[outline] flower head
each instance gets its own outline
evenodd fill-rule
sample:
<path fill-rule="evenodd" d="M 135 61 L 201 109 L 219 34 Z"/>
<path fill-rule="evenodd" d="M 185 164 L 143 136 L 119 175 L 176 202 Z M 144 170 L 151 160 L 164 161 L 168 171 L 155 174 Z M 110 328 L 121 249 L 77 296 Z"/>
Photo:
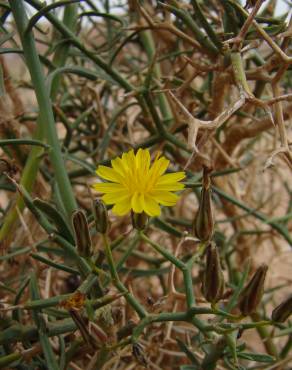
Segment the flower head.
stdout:
<path fill-rule="evenodd" d="M 160 205 L 169 206 L 174 206 L 179 197 L 172 192 L 184 189 L 184 185 L 180 182 L 185 176 L 185 172 L 179 172 L 164 174 L 169 165 L 169 160 L 162 156 L 157 155 L 151 166 L 150 152 L 146 149 L 139 149 L 135 156 L 133 149 L 123 154 L 121 158 L 117 157 L 111 161 L 112 168 L 100 165 L 96 172 L 99 177 L 109 181 L 105 183 L 97 183 L 92 186 L 99 192 L 104 193 L 102 200 L 107 204 L 115 204 L 112 210 L 115 215 L 124 215 L 132 209 L 136 213 L 142 213 L 143 211 L 150 216 L 158 216 L 160 213 Z"/>

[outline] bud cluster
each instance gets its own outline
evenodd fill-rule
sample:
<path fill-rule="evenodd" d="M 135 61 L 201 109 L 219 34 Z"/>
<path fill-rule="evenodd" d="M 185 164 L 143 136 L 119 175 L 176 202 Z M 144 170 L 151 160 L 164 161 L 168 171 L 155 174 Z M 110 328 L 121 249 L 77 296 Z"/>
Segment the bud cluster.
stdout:
<path fill-rule="evenodd" d="M 213 235 L 214 231 L 214 221 L 212 205 L 211 191 L 210 169 L 204 166 L 203 171 L 203 181 L 198 210 L 193 224 L 193 230 L 194 234 L 199 240 L 203 242 L 210 241 Z"/>

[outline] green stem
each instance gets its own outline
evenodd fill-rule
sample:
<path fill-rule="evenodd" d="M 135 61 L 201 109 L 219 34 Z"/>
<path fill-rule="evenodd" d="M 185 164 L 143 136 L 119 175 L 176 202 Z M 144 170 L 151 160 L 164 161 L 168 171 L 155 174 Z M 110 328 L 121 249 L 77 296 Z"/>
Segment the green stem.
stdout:
<path fill-rule="evenodd" d="M 118 83 L 121 86 L 127 91 L 131 91 L 135 89 L 127 80 L 122 77 L 118 71 L 113 68 L 105 61 L 94 53 L 87 49 L 81 41 L 75 35 L 70 29 L 56 18 L 53 14 L 48 13 L 44 15 L 55 27 L 63 36 L 64 38 L 69 39 L 72 44 L 86 55 L 93 61 Z M 38 10 L 42 9 L 43 5 L 39 0 L 28 0 L 29 5 L 30 4 Z"/>
<path fill-rule="evenodd" d="M 226 193 L 220 189 L 214 186 L 211 186 L 215 193 L 234 204 L 240 208 L 246 211 L 251 215 L 265 223 L 267 223 L 286 239 L 290 246 L 292 246 L 292 239 L 287 229 L 282 225 L 276 222 L 269 221 L 268 217 L 267 217 L 261 213 L 253 209 L 252 209 Z"/>
<path fill-rule="evenodd" d="M 167 250 L 158 244 L 154 242 L 150 239 L 142 232 L 140 233 L 141 239 L 142 239 L 153 247 L 156 251 L 162 255 L 179 269 L 182 270 L 186 269 L 186 267 L 184 263 L 182 262 Z"/>
<path fill-rule="evenodd" d="M 147 316 L 147 313 L 143 306 L 138 302 L 121 281 L 117 272 L 112 253 L 110 245 L 107 236 L 103 234 L 102 236 L 104 244 L 106 256 L 110 272 L 113 282 L 113 283 L 120 292 L 120 293 L 124 294 L 124 296 L 127 301 L 133 308 L 136 311 L 140 318 L 143 318 Z"/>
<path fill-rule="evenodd" d="M 69 29 L 74 30 L 76 25 L 78 6 L 78 4 L 69 4 L 65 7 L 63 19 L 63 22 Z M 64 65 L 66 61 L 70 46 L 70 42 L 65 42 L 67 43 L 62 42 L 57 48 L 53 59 L 53 63 L 56 67 L 60 67 Z M 57 95 L 60 83 L 61 76 L 59 74 L 54 80 L 51 87 L 51 96 L 54 101 Z M 60 38 L 60 40 L 55 41 L 59 42 L 63 39 L 64 42 L 64 38 Z"/>
<path fill-rule="evenodd" d="M 203 13 L 200 5 L 198 1 L 196 0 L 191 0 L 191 2 L 195 12 L 195 14 L 202 26 L 205 30 L 208 35 L 216 47 L 220 50 L 222 49 L 222 43 L 219 39 L 217 35 L 213 29 L 208 22 Z"/>
<path fill-rule="evenodd" d="M 189 309 L 190 308 L 195 304 L 195 298 L 193 290 L 192 274 L 191 276 L 192 267 L 189 268 L 185 268 L 182 270 L 183 274 L 185 289 L 187 301 L 187 305 Z"/>
<path fill-rule="evenodd" d="M 41 155 L 43 152 L 43 148 L 38 146 L 34 146 L 31 150 L 29 155 L 21 177 L 20 184 L 22 186 L 30 193 L 32 189 L 35 179 L 37 175 L 39 163 L 41 159 Z M 6 216 L 4 221 L 0 230 L 0 242 L 4 240 L 9 234 L 13 225 L 18 217 L 18 211 L 21 212 L 24 208 L 24 203 L 23 199 L 21 195 L 17 195 L 15 205 L 11 208 Z M 43 138 L 43 126 L 39 125 L 36 130 L 34 138 L 39 140 Z"/>
<path fill-rule="evenodd" d="M 155 56 L 156 53 L 155 46 L 151 31 L 147 30 L 140 33 L 141 39 L 142 42 L 146 51 L 149 61 L 152 61 Z M 158 94 L 158 98 L 160 109 L 162 114 L 163 120 L 166 124 L 174 122 L 173 121 L 173 117 L 171 109 L 168 101 L 165 94 L 164 93 L 160 93 Z M 161 78 L 161 72 L 160 65 L 154 61 L 155 65 L 154 66 L 154 75 L 159 81 Z"/>
<path fill-rule="evenodd" d="M 9 0 L 9 2 L 21 40 L 25 58 L 31 77 L 39 107 L 40 115 L 39 124 L 42 128 L 48 142 L 52 149 L 49 154 L 54 170 L 57 182 L 60 189 L 62 189 L 62 198 L 68 217 L 70 217 L 72 212 L 77 208 L 77 206 L 62 156 L 61 150 L 57 134 L 50 97 L 46 88 L 44 75 L 37 51 L 33 35 L 31 32 L 25 34 L 25 32 L 28 22 L 25 8 L 22 0 Z"/>
<path fill-rule="evenodd" d="M 253 96 L 253 95 L 248 85 L 245 73 L 241 56 L 240 52 L 231 52 L 231 59 L 234 75 L 235 80 L 237 85 L 241 91 L 243 91 L 249 96 Z"/>
<path fill-rule="evenodd" d="M 265 326 L 257 325 L 256 328 L 257 331 L 262 340 L 264 346 L 268 354 L 269 354 L 278 358 L 278 351 L 271 337 L 270 338 L 270 333 L 268 329 Z M 257 322 L 261 319 L 259 314 L 255 313 L 251 315 L 252 320 L 256 323 Z"/>
<path fill-rule="evenodd" d="M 22 175 L 20 183 L 30 193 L 37 175 L 39 164 L 43 150 L 37 147 L 38 148 L 32 148 L 29 155 L 25 166 Z M 10 231 L 18 216 L 17 209 L 20 213 L 23 209 L 25 205 L 21 196 L 17 196 L 15 206 L 13 206 L 5 218 L 2 227 L 0 231 L 0 241 L 4 240 Z M 65 48 L 62 48 L 62 52 L 58 48 L 54 57 L 61 66 L 61 60 L 64 65 L 68 54 L 68 43 L 65 55 Z M 74 23 L 72 19 L 73 13 L 72 7 L 77 5 L 67 5 L 70 7 L 70 11 L 66 9 L 64 13 L 64 23 L 65 25 L 68 19 L 68 28 Z M 40 118 L 39 116 L 37 128 L 34 138 L 35 140 L 42 141 L 44 136 L 44 126 L 39 123 Z M 54 100 L 58 85 L 58 82 L 54 82 L 54 90 L 51 95 L 52 99 Z M 57 56 L 62 53 L 62 58 Z M 47 146 L 44 142 L 42 146 Z M 71 12 L 70 16 L 67 15 Z M 74 13 L 75 15 L 75 8 Z"/>

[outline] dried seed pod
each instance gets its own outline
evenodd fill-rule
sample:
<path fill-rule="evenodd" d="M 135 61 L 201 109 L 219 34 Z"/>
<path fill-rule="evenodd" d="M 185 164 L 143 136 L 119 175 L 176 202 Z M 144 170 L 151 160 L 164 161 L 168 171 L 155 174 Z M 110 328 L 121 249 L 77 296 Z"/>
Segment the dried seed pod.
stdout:
<path fill-rule="evenodd" d="M 283 322 L 287 320 L 288 318 L 292 313 L 292 294 L 272 311 L 272 320 L 278 322 Z"/>
<path fill-rule="evenodd" d="M 81 210 L 77 210 L 73 213 L 72 218 L 72 222 L 75 236 L 75 240 L 77 248 L 79 255 L 86 258 L 86 257 L 90 257 L 92 254 L 92 247 L 90 234 L 88 225 L 85 213 Z"/>
<path fill-rule="evenodd" d="M 202 292 L 206 300 L 212 304 L 214 304 L 219 301 L 222 297 L 224 292 L 224 278 L 223 273 L 220 262 L 220 258 L 217 247 L 213 244 L 211 244 L 207 247 L 206 254 L 206 264 L 204 273 L 203 277 Z"/>
<path fill-rule="evenodd" d="M 132 353 L 138 363 L 145 367 L 147 367 L 147 361 L 145 357 L 143 347 L 138 343 L 134 343 L 132 347 Z"/>
<path fill-rule="evenodd" d="M 138 230 L 142 230 L 141 231 L 145 229 L 148 223 L 148 219 L 149 219 L 146 213 L 145 212 L 139 213 L 137 213 L 131 212 L 131 216 L 132 222 L 133 227 Z"/>
<path fill-rule="evenodd" d="M 193 223 L 193 233 L 199 240 L 204 241 L 208 241 L 212 238 L 214 230 L 214 222 L 212 205 L 211 192 L 210 169 L 204 166 L 203 173 L 203 184 L 199 204 L 199 208 Z"/>
<path fill-rule="evenodd" d="M 7 174 L 11 177 L 13 177 L 19 170 L 15 163 L 14 164 L 14 160 L 9 159 L 5 158 L 0 158 L 0 174 Z"/>
<path fill-rule="evenodd" d="M 239 308 L 242 314 L 245 316 L 249 315 L 255 312 L 262 298 L 264 290 L 264 285 L 266 274 L 268 269 L 267 265 L 263 264 L 258 268 L 249 282 L 243 290 L 240 296 L 239 301 Z"/>
<path fill-rule="evenodd" d="M 126 324 L 126 325 L 119 329 L 117 333 L 117 337 L 119 341 L 124 338 L 131 335 L 133 331 L 133 330 L 137 325 L 133 320 L 129 320 Z"/>
<path fill-rule="evenodd" d="M 106 206 L 102 200 L 96 199 L 93 203 L 93 213 L 95 221 L 95 224 L 96 230 L 102 234 L 107 234 L 109 230 L 109 225 L 108 214 Z"/>

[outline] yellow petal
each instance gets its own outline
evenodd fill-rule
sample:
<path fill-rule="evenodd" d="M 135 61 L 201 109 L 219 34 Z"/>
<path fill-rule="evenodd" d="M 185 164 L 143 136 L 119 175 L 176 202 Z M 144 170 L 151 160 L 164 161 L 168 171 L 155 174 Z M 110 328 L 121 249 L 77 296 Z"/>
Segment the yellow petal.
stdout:
<path fill-rule="evenodd" d="M 102 196 L 102 200 L 107 204 L 113 204 L 125 201 L 126 200 L 130 201 L 130 197 L 128 191 L 119 191 L 117 192 L 109 193 Z"/>
<path fill-rule="evenodd" d="M 140 148 L 137 153 L 136 156 L 136 162 L 137 168 L 141 170 L 142 171 L 146 171 L 149 169 L 150 163 L 150 155 L 149 150 Z"/>
<path fill-rule="evenodd" d="M 123 179 L 121 175 L 113 169 L 105 166 L 100 165 L 96 171 L 97 175 L 102 178 L 113 182 L 119 183 L 123 181 Z"/>
<path fill-rule="evenodd" d="M 126 168 L 124 161 L 123 162 L 121 158 L 118 157 L 112 160 L 111 159 L 111 164 L 114 170 L 122 176 L 125 176 L 127 172 L 127 166 Z"/>
<path fill-rule="evenodd" d="M 136 167 L 135 164 L 135 159 L 134 150 L 130 150 L 129 152 L 125 153 L 123 153 L 122 158 L 123 163 L 126 168 L 130 169 L 134 169 Z"/>
<path fill-rule="evenodd" d="M 178 199 L 179 199 L 178 195 L 172 193 L 168 191 L 153 191 L 149 194 L 155 199 L 155 201 L 165 206 L 171 206 L 175 205 Z"/>
<path fill-rule="evenodd" d="M 160 208 L 157 202 L 151 197 L 147 195 L 145 195 L 144 202 L 144 211 L 150 216 L 159 216 L 161 212 Z"/>
<path fill-rule="evenodd" d="M 110 193 L 123 191 L 126 189 L 121 184 L 113 183 L 97 183 L 93 185 L 93 188 L 99 192 L 104 193 Z"/>
<path fill-rule="evenodd" d="M 174 183 L 165 184 L 157 185 L 157 183 L 154 187 L 154 190 L 169 191 L 178 191 L 184 189 L 184 184 L 178 182 L 174 182 Z"/>
<path fill-rule="evenodd" d="M 127 200 L 120 202 L 115 204 L 115 205 L 112 209 L 112 211 L 115 215 L 122 216 L 126 214 L 130 211 L 131 207 L 131 202 L 128 200 Z"/>
<path fill-rule="evenodd" d="M 166 184 L 171 183 L 182 180 L 184 177 L 185 179 L 185 172 L 175 172 L 177 173 L 172 173 L 166 174 L 160 177 L 157 182 L 157 186 L 159 184 Z"/>
<path fill-rule="evenodd" d="M 141 213 L 143 211 L 144 205 L 144 195 L 140 193 L 136 192 L 135 192 L 131 200 L 131 206 L 134 212 L 137 213 Z"/>
<path fill-rule="evenodd" d="M 169 159 L 168 161 L 165 157 L 161 157 L 153 163 L 152 170 L 153 173 L 151 174 L 155 177 L 158 177 L 162 175 L 166 170 L 169 164 Z"/>

